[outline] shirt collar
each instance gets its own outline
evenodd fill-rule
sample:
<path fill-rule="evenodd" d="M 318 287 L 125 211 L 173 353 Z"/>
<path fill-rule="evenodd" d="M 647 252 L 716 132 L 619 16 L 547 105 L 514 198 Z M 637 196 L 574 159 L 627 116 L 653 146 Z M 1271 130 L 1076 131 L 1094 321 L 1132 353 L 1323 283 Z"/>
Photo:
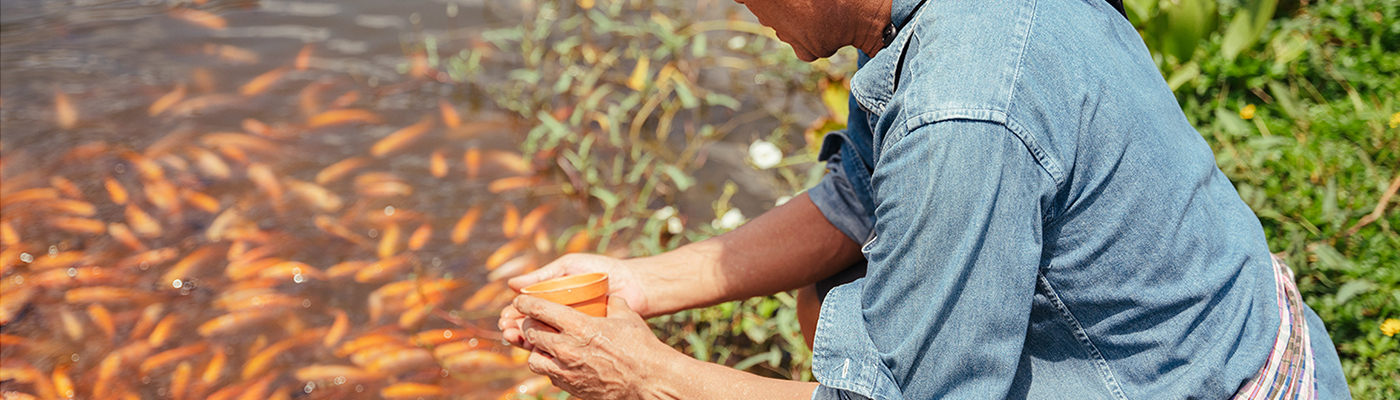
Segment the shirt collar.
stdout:
<path fill-rule="evenodd" d="M 897 29 L 902 29 L 908 22 L 912 13 L 921 0 L 893 0 L 891 7 L 891 21 Z"/>

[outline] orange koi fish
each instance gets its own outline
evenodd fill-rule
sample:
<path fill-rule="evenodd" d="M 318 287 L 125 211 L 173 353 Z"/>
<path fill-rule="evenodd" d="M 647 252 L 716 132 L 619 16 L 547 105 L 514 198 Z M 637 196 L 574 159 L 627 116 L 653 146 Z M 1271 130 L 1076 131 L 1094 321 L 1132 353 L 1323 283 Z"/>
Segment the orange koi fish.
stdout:
<path fill-rule="evenodd" d="M 501 178 L 493 181 L 488 185 L 488 190 L 492 193 L 498 193 L 537 186 L 543 182 L 543 177 L 532 177 L 516 176 L 512 177 Z"/>
<path fill-rule="evenodd" d="M 181 361 L 177 366 L 175 371 L 170 378 L 170 386 L 167 395 L 174 399 L 178 400 L 183 399 L 185 392 L 189 385 L 193 371 L 193 367 L 189 361 Z"/>
<path fill-rule="evenodd" d="M 343 310 L 335 309 L 334 311 L 335 317 L 334 321 L 328 331 L 322 343 L 325 347 L 330 348 L 337 344 L 345 335 L 349 330 L 349 320 L 348 316 Z M 301 379 L 305 381 L 310 379 Z"/>
<path fill-rule="evenodd" d="M 480 310 L 490 308 L 496 300 L 504 295 L 509 295 L 513 298 L 514 292 L 509 290 L 504 281 L 494 281 L 479 289 L 462 304 L 462 309 L 467 310 Z"/>
<path fill-rule="evenodd" d="M 398 252 L 401 239 L 401 229 L 398 224 L 391 224 L 385 228 L 378 246 L 378 254 L 380 258 L 389 258 Z"/>
<path fill-rule="evenodd" d="M 104 185 L 113 203 L 121 205 L 127 204 L 129 197 L 128 191 L 116 180 L 110 177 L 106 177 L 104 180 Z"/>
<path fill-rule="evenodd" d="M 210 320 L 202 324 L 197 328 L 197 332 L 202 336 L 206 337 L 223 335 L 235 332 L 248 326 L 258 324 L 279 314 L 275 310 L 254 309 L 229 313 Z"/>
<path fill-rule="evenodd" d="M 359 122 L 360 123 L 377 125 L 382 123 L 382 118 L 376 114 L 372 112 L 360 109 L 337 109 L 323 112 L 314 116 L 309 119 L 307 124 L 308 128 L 318 128 Z"/>
<path fill-rule="evenodd" d="M 59 318 L 62 324 L 63 331 L 68 337 L 74 341 L 81 341 L 84 337 L 84 330 L 82 322 L 78 320 L 77 316 L 65 307 L 58 307 Z"/>
<path fill-rule="evenodd" d="M 136 236 L 126 225 L 119 223 L 113 223 L 108 225 L 107 231 L 116 240 L 133 251 L 144 252 L 150 250 Z"/>
<path fill-rule="evenodd" d="M 110 393 L 112 379 L 119 373 L 122 365 L 122 356 L 118 353 L 110 353 L 99 363 L 96 382 L 93 388 L 93 393 Z"/>
<path fill-rule="evenodd" d="M 343 203 L 342 199 L 333 192 L 319 185 L 301 181 L 290 178 L 284 178 L 284 182 L 289 189 L 308 203 L 314 208 L 323 212 L 333 212 L 338 210 L 342 207 Z"/>
<path fill-rule="evenodd" d="M 221 180 L 229 178 L 232 172 L 230 166 L 221 158 L 212 152 L 200 147 L 191 146 L 187 149 L 189 154 L 194 160 L 195 164 L 204 175 L 213 178 Z"/>
<path fill-rule="evenodd" d="M 224 347 L 219 346 L 215 349 L 215 353 L 205 368 L 203 373 L 201 374 L 200 383 L 204 385 L 209 385 L 215 383 L 222 376 L 225 364 L 227 363 L 227 355 Z"/>
<path fill-rule="evenodd" d="M 415 399 L 425 397 L 443 396 L 445 393 L 444 389 L 438 386 L 418 383 L 404 382 L 400 382 L 381 389 L 380 396 L 387 399 Z"/>
<path fill-rule="evenodd" d="M 512 238 L 516 236 L 520 221 L 519 210 L 512 204 L 506 202 L 502 225 L 502 232 L 505 237 Z"/>
<path fill-rule="evenodd" d="M 431 154 L 430 159 L 430 174 L 437 178 L 443 178 L 448 172 L 449 167 L 447 163 L 444 150 L 438 149 Z"/>
<path fill-rule="evenodd" d="M 6 220 L 4 221 L 0 221 L 0 244 L 7 246 L 15 246 L 21 242 L 21 237 L 10 222 L 11 221 Z"/>
<path fill-rule="evenodd" d="M 537 207 L 521 219 L 519 234 L 526 235 L 536 232 L 544 218 L 554 209 L 556 203 L 548 203 Z"/>
<path fill-rule="evenodd" d="M 279 67 L 259 75 L 241 86 L 239 90 L 239 94 L 249 97 L 258 95 L 266 91 L 270 88 L 285 75 L 288 70 L 284 67 Z"/>
<path fill-rule="evenodd" d="M 299 71 L 304 71 L 308 68 L 313 47 L 313 45 L 308 43 L 300 50 L 294 62 L 295 69 Z"/>
<path fill-rule="evenodd" d="M 485 265 L 488 271 L 495 269 L 529 246 L 530 242 L 524 238 L 520 238 L 511 241 L 500 247 L 487 258 Z"/>
<path fill-rule="evenodd" d="M 218 213 L 222 207 L 218 200 L 206 194 L 189 189 L 181 189 L 181 197 L 189 204 L 202 211 L 212 214 Z"/>
<path fill-rule="evenodd" d="M 172 334 L 177 322 L 176 315 L 172 314 L 168 314 L 158 322 L 152 330 L 150 335 L 147 338 L 147 342 L 154 348 L 162 347 Z"/>
<path fill-rule="evenodd" d="M 317 184 L 324 185 L 336 181 L 355 170 L 369 165 L 369 160 L 361 157 L 351 157 L 328 166 L 320 171 L 317 175 L 315 181 Z"/>
<path fill-rule="evenodd" d="M 249 165 L 247 172 L 248 176 L 260 190 L 267 194 L 275 203 L 281 201 L 283 193 L 283 189 L 281 184 L 272 170 L 267 165 L 259 163 L 254 163 Z"/>
<path fill-rule="evenodd" d="M 195 275 L 196 269 L 212 262 L 220 258 L 221 248 L 214 245 L 205 245 L 193 251 L 174 265 L 170 267 L 162 277 L 161 282 L 169 284 L 178 279 L 184 279 Z"/>
<path fill-rule="evenodd" d="M 583 252 L 588 246 L 591 240 L 587 231 L 588 230 L 581 230 L 574 235 L 567 243 L 565 247 L 565 253 L 574 253 Z"/>
<path fill-rule="evenodd" d="M 47 220 L 48 225 L 55 228 L 72 233 L 99 236 L 105 233 L 106 224 L 101 221 L 87 218 L 67 217 L 55 217 Z"/>
<path fill-rule="evenodd" d="M 80 199 L 83 197 L 82 190 L 74 183 L 72 181 L 61 176 L 54 176 L 50 178 L 50 185 L 59 191 L 63 196 L 74 199 Z"/>
<path fill-rule="evenodd" d="M 474 206 L 467 211 L 458 221 L 454 228 L 450 239 L 456 244 L 463 244 L 468 240 L 473 227 L 480 215 L 481 211 L 480 206 Z"/>
<path fill-rule="evenodd" d="M 382 157 L 388 154 L 404 148 L 420 138 L 432 129 L 433 123 L 431 119 L 425 118 L 419 122 L 394 132 L 375 143 L 371 148 L 371 155 L 378 157 Z"/>
<path fill-rule="evenodd" d="M 488 150 L 483 154 L 484 160 L 488 161 L 512 173 L 519 175 L 525 175 L 532 172 L 531 164 L 519 154 L 500 150 Z"/>
<path fill-rule="evenodd" d="M 351 261 L 346 261 L 335 265 L 327 269 L 325 272 L 328 277 L 332 279 L 338 279 L 355 275 L 359 270 L 372 264 L 370 261 L 353 260 Z"/>
<path fill-rule="evenodd" d="M 79 118 L 77 109 L 72 103 L 67 94 L 59 90 L 55 90 L 54 101 L 55 119 L 59 127 L 63 129 L 71 129 L 76 126 Z"/>
<path fill-rule="evenodd" d="M 481 162 L 481 151 L 475 147 L 471 147 L 464 153 L 464 162 L 467 172 L 468 178 L 473 180 L 477 178 L 479 174 Z"/>
<path fill-rule="evenodd" d="M 412 234 L 409 240 L 408 246 L 410 250 L 416 251 L 421 249 L 431 240 L 432 234 L 432 228 L 429 223 L 424 223 L 417 228 Z"/>
<path fill-rule="evenodd" d="M 344 378 L 344 384 L 360 382 L 368 382 L 383 379 L 385 375 L 367 371 L 363 369 L 351 366 L 341 365 L 329 365 L 317 364 L 298 369 L 294 374 L 298 381 L 311 382 L 334 380 L 338 378 Z"/>
<path fill-rule="evenodd" d="M 204 352 L 208 349 L 208 344 L 203 342 L 180 347 L 155 354 L 143 360 L 138 369 L 142 374 L 146 374 L 153 370 L 200 354 Z"/>
<path fill-rule="evenodd" d="M 330 108 L 345 108 L 355 103 L 360 97 L 360 92 L 357 90 L 350 90 L 334 99 L 330 104 Z"/>
<path fill-rule="evenodd" d="M 129 333 L 129 337 L 136 338 L 145 337 L 152 331 L 154 327 L 164 314 L 165 308 L 163 304 L 158 303 L 147 306 L 143 309 L 140 317 Z M 132 360 L 144 358 L 146 354 L 142 354 L 138 357 L 131 357 Z M 149 347 L 149 344 L 144 341 L 138 341 L 140 343 Z"/>
<path fill-rule="evenodd" d="M 445 126 L 449 128 L 458 128 L 461 124 L 461 118 L 456 109 L 445 99 L 440 98 L 438 102 L 441 116 Z"/>
<path fill-rule="evenodd" d="M 157 116 L 169 109 L 176 104 L 183 100 L 187 93 L 187 86 L 182 82 L 176 85 L 175 89 L 158 98 L 148 109 L 148 116 Z"/>
<path fill-rule="evenodd" d="M 125 211 L 126 221 L 136 233 L 145 238 L 154 238 L 159 236 L 163 233 L 163 229 L 158 221 L 140 208 L 134 204 L 128 204 Z"/>
<path fill-rule="evenodd" d="M 116 327 L 109 310 L 105 307 L 99 304 L 91 304 L 87 309 L 88 316 L 108 338 L 114 338 L 116 333 Z"/>
<path fill-rule="evenodd" d="M 372 372 L 376 372 L 394 375 L 409 371 L 436 365 L 431 353 L 427 350 L 415 347 L 404 348 L 376 358 L 366 365 L 366 369 Z"/>
<path fill-rule="evenodd" d="M 381 282 L 406 269 L 412 267 L 413 253 L 405 253 L 389 258 L 383 259 L 362 269 L 356 273 L 355 278 L 357 282 L 364 283 Z"/>
<path fill-rule="evenodd" d="M 169 15 L 174 18 L 182 20 L 195 25 L 214 30 L 221 30 L 226 28 L 228 24 L 226 19 L 210 12 L 188 8 L 176 8 L 169 11 Z"/>
<path fill-rule="evenodd" d="M 17 203 L 28 202 L 45 201 L 59 198 L 60 193 L 57 189 L 51 188 L 31 188 L 5 195 L 3 199 L 0 199 L 0 205 L 8 205 Z"/>
<path fill-rule="evenodd" d="M 351 242 L 366 247 L 370 246 L 369 240 L 352 231 L 348 228 L 335 221 L 334 219 L 324 215 L 320 215 L 314 218 L 314 224 L 323 231 Z"/>

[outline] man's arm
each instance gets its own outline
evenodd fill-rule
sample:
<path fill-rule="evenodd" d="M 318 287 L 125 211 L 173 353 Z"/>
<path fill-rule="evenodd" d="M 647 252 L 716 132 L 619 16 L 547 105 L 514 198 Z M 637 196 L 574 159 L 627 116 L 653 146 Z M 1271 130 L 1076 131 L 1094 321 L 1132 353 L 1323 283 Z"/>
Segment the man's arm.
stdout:
<path fill-rule="evenodd" d="M 644 320 L 629 308 L 625 300 L 617 296 L 610 297 L 608 314 L 606 318 L 591 317 L 554 303 L 526 296 L 519 296 L 512 306 L 528 317 L 523 327 L 524 337 L 534 348 L 527 363 L 532 371 L 549 376 L 554 384 L 578 397 L 595 399 L 810 399 L 818 383 L 765 378 L 721 365 L 699 361 L 677 351 L 657 340 Z"/>
<path fill-rule="evenodd" d="M 769 211 L 728 233 L 659 255 L 622 261 L 635 271 L 644 272 L 645 291 L 651 293 L 648 314 L 657 315 L 799 288 L 836 273 L 862 259 L 859 245 L 847 237 L 827 220 L 806 194 L 802 193 L 786 203 Z"/>

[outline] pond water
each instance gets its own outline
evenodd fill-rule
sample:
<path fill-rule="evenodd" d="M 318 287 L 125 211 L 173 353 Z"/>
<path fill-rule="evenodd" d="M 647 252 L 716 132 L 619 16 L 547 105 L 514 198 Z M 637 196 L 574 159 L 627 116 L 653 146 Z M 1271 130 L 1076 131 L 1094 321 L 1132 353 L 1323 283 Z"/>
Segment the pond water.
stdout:
<path fill-rule="evenodd" d="M 506 398 L 548 390 L 548 383 L 525 370 L 521 353 L 501 344 L 494 318 L 512 295 L 498 279 L 532 269 L 566 251 L 586 249 L 597 241 L 563 231 L 588 215 L 585 206 L 565 199 L 542 175 L 550 163 L 521 157 L 518 146 L 524 127 L 442 81 L 405 77 L 406 51 L 425 31 L 453 41 L 453 32 L 519 19 L 510 2 L 445 1 L 197 1 L 5 0 L 0 6 L 0 240 L 0 341 L 0 389 L 8 400 L 27 394 L 45 398 Z"/>

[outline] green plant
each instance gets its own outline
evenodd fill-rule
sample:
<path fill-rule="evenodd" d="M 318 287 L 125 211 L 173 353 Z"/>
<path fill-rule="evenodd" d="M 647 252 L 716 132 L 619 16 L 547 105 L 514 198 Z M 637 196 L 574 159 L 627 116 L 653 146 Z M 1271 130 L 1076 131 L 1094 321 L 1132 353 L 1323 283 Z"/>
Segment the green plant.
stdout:
<path fill-rule="evenodd" d="M 851 51 L 833 60 L 814 64 L 801 62 L 772 37 L 771 31 L 753 22 L 734 19 L 697 19 L 678 2 L 602 1 L 598 2 L 544 1 L 526 7 L 522 24 L 480 32 L 478 45 L 441 57 L 437 40 L 430 38 L 409 52 L 423 52 L 418 68 L 406 63 L 400 70 L 436 77 L 423 69 L 440 69 L 465 92 L 485 93 L 496 107 L 516 113 L 531 127 L 521 145 L 527 157 L 552 165 L 559 192 L 598 211 L 587 222 L 568 229 L 558 239 L 558 248 L 579 231 L 597 241 L 592 251 L 619 256 L 653 255 L 730 230 L 743 219 L 730 202 L 738 187 L 727 181 L 710 209 L 684 209 L 677 196 L 699 185 L 695 173 L 705 152 L 748 121 L 777 121 L 776 127 L 766 132 L 742 132 L 749 137 L 779 146 L 783 157 L 774 165 L 761 165 L 782 196 L 790 196 L 815 184 L 823 171 L 802 135 L 807 119 L 795 110 L 821 108 L 820 101 L 804 95 L 831 86 L 832 77 L 853 66 Z M 699 358 L 770 376 L 810 380 L 810 356 L 798 330 L 792 295 L 784 293 L 654 318 L 658 335 L 680 350 Z"/>

